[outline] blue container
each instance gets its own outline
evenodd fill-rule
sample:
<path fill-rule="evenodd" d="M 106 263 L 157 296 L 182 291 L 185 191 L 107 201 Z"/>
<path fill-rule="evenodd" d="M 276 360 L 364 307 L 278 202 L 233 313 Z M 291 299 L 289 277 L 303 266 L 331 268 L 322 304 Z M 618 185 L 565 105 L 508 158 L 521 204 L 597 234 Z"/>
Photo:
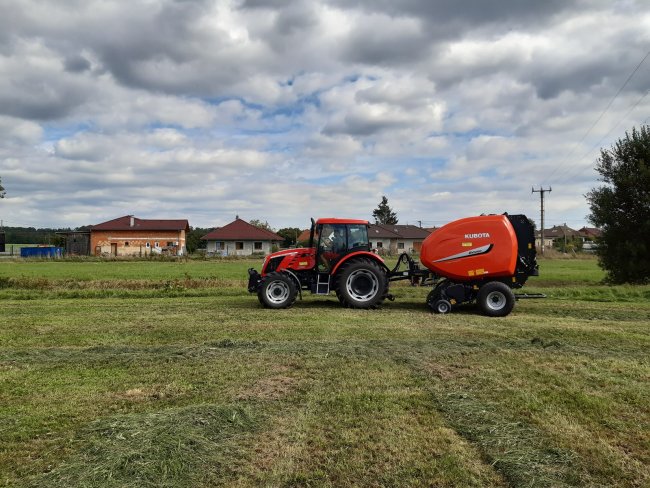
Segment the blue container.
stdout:
<path fill-rule="evenodd" d="M 59 258 L 63 256 L 63 248 L 57 247 L 25 247 L 21 248 L 20 253 L 21 257 L 26 258 Z"/>

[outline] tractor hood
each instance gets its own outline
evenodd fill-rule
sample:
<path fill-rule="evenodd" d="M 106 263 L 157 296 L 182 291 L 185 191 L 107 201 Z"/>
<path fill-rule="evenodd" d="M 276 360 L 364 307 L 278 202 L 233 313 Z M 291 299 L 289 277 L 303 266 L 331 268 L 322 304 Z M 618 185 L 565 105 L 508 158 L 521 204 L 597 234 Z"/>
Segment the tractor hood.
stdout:
<path fill-rule="evenodd" d="M 315 248 L 296 248 L 278 251 L 267 256 L 264 261 L 262 272 L 263 276 L 272 271 L 280 271 L 284 269 L 295 270 L 301 270 L 314 268 L 315 262 L 315 256 L 316 252 Z"/>
<path fill-rule="evenodd" d="M 286 249 L 275 252 L 270 254 L 265 257 L 265 263 L 274 258 L 292 255 L 297 255 L 313 253 L 315 249 L 311 248 L 297 248 L 293 249 Z"/>

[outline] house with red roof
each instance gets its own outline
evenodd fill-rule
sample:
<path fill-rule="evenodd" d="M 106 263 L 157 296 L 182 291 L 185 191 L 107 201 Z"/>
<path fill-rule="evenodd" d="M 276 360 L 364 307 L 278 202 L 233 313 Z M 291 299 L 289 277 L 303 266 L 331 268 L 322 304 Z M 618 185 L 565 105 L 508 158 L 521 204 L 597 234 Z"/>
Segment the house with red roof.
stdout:
<path fill-rule="evenodd" d="M 188 220 L 165 220 L 141 219 L 128 215 L 95 225 L 90 228 L 90 248 L 93 255 L 132 256 L 146 256 L 152 254 L 159 254 L 182 255 L 186 253 L 186 237 L 189 232 L 189 225 Z"/>
<path fill-rule="evenodd" d="M 256 253 L 268 254 L 272 252 L 272 248 L 274 244 L 279 246 L 284 240 L 282 237 L 270 231 L 259 228 L 241 219 L 237 216 L 234 221 L 220 228 L 216 228 L 200 239 L 207 241 L 206 249 L 208 254 L 219 254 L 225 256 L 247 256 Z"/>
<path fill-rule="evenodd" d="M 306 230 L 302 230 L 296 240 L 299 245 L 305 244 L 304 245 L 306 246 L 309 242 L 310 237 L 311 233 L 311 229 L 304 229 Z"/>
<path fill-rule="evenodd" d="M 602 230 L 598 228 L 587 227 L 583 227 L 577 231 L 585 241 L 594 241 L 602 236 Z"/>

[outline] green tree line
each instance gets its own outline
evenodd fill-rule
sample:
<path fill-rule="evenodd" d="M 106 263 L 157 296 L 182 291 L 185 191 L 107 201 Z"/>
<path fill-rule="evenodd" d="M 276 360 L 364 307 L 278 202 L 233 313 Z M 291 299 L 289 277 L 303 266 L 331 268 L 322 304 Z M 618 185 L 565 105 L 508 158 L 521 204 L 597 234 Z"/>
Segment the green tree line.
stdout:
<path fill-rule="evenodd" d="M 59 236 L 56 235 L 56 232 L 63 232 L 70 231 L 70 228 L 44 228 L 22 227 L 8 227 L 6 226 L 1 230 L 5 232 L 5 240 L 7 244 L 50 244 L 54 245 L 59 243 Z"/>

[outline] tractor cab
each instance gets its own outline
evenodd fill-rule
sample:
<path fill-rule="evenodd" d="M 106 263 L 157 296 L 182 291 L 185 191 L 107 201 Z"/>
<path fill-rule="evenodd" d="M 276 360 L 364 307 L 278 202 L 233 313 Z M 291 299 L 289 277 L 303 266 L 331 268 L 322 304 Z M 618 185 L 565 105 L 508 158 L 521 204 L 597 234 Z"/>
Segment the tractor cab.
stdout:
<path fill-rule="evenodd" d="M 320 219 L 316 222 L 312 221 L 309 247 L 315 249 L 318 272 L 328 272 L 333 269 L 340 260 L 347 255 L 359 251 L 369 251 L 368 230 L 368 221 L 359 220 L 339 219 L 328 218 L 330 219 Z"/>

